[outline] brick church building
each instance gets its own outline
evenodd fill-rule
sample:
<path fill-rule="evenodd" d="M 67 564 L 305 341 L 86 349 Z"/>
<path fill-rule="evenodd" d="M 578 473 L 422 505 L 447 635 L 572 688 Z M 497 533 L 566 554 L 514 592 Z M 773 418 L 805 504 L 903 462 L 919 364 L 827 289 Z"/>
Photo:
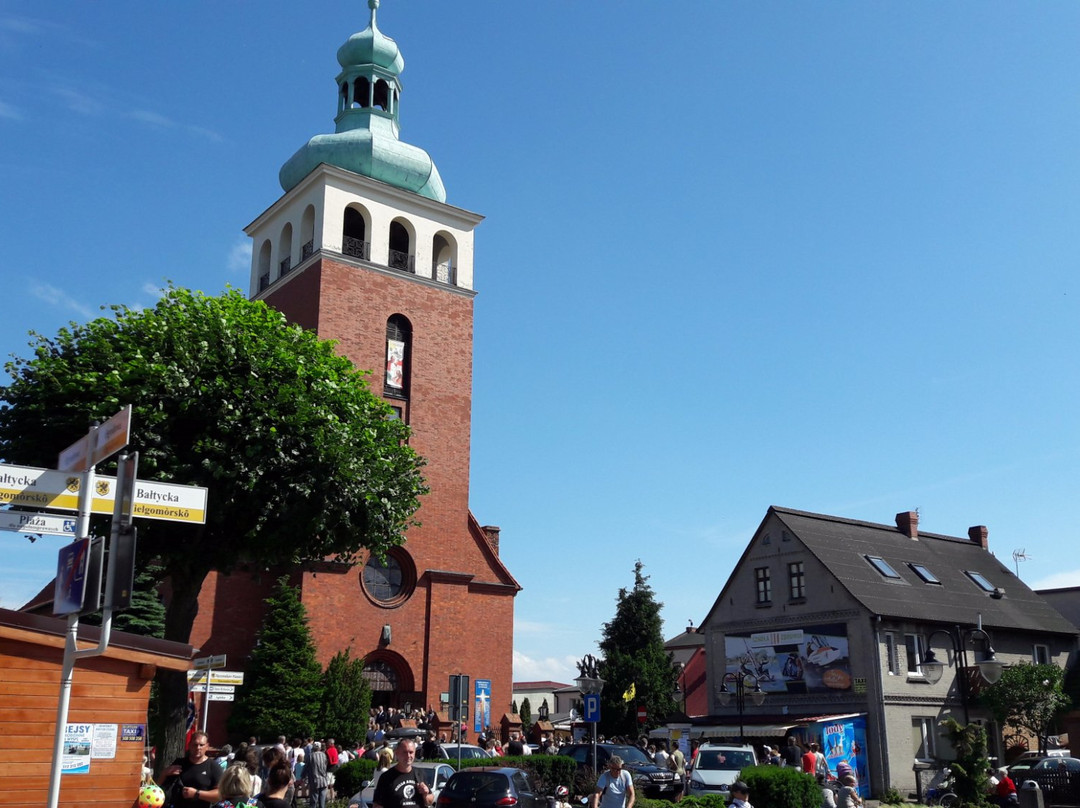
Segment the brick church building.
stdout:
<path fill-rule="evenodd" d="M 417 516 L 423 525 L 409 530 L 406 543 L 382 561 L 372 556 L 353 568 L 328 562 L 291 571 L 305 604 L 322 665 L 343 648 L 363 659 L 376 704 L 438 708 L 452 673 L 490 681 L 490 723 L 510 711 L 514 597 L 521 588 L 499 557 L 499 528 L 482 526 L 469 510 L 470 437 L 474 284 L 472 238 L 482 216 L 448 204 L 440 175 L 427 152 L 398 139 L 403 59 L 396 43 L 376 27 L 377 0 L 369 0 L 370 23 L 338 49 L 335 132 L 313 137 L 279 171 L 284 194 L 245 229 L 253 241 L 250 294 L 284 313 L 290 320 L 338 342 L 338 349 L 359 367 L 371 370 L 370 385 L 411 428 L 411 445 L 428 462 L 423 472 L 430 488 Z M 191 642 L 205 654 L 228 654 L 230 670 L 242 669 L 260 623 L 262 603 L 276 576 L 212 575 L 205 583 Z M 212 741 L 224 740 L 228 703 L 213 701 L 208 718 Z"/>

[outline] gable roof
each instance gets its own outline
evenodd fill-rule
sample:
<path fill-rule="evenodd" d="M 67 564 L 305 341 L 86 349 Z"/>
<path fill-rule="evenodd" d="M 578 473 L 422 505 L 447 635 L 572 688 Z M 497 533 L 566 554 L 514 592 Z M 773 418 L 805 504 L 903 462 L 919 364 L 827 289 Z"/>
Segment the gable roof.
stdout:
<path fill-rule="evenodd" d="M 840 584 L 869 611 L 883 617 L 939 623 L 976 624 L 981 617 L 983 626 L 1076 635 L 1076 628 L 981 545 L 969 539 L 921 532 L 913 539 L 897 527 L 776 507 L 768 509 L 835 575 Z M 887 579 L 866 560 L 866 556 L 882 557 L 901 578 Z M 1002 597 L 993 597 L 974 583 L 967 571 L 982 575 L 993 586 L 1005 590 Z M 909 564 L 923 564 L 941 583 L 925 583 Z"/>

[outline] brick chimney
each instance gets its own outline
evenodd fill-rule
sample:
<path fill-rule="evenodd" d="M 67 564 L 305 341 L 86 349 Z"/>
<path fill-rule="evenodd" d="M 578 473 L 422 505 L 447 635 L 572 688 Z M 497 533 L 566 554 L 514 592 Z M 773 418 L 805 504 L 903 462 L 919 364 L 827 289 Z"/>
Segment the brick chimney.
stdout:
<path fill-rule="evenodd" d="M 897 513 L 895 519 L 897 527 L 900 531 L 910 538 L 914 539 L 918 539 L 918 528 L 919 516 L 917 511 L 910 511 Z"/>
<path fill-rule="evenodd" d="M 489 544 L 497 556 L 499 553 L 499 547 L 501 527 L 488 525 L 481 528 L 482 529 Z"/>
<path fill-rule="evenodd" d="M 970 541 L 977 544 L 984 549 L 988 549 L 988 528 L 982 525 L 969 527 L 968 534 Z"/>

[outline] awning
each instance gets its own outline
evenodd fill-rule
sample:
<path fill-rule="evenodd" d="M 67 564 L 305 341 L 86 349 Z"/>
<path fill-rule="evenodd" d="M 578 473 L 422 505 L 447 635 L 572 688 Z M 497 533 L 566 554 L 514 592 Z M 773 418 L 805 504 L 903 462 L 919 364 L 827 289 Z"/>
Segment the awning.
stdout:
<path fill-rule="evenodd" d="M 736 738 L 740 737 L 740 730 L 743 737 L 763 738 L 782 737 L 791 729 L 798 725 L 795 724 L 752 724 L 741 728 L 737 725 L 692 725 L 687 731 L 690 738 L 713 737 L 727 737 Z M 667 737 L 668 731 L 666 726 L 650 731 L 650 736 L 659 737 Z"/>

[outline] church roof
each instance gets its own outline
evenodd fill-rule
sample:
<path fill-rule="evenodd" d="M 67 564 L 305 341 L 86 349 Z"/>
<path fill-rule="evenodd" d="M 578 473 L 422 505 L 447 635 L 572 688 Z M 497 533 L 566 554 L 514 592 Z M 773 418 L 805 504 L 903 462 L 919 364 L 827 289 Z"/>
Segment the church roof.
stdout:
<path fill-rule="evenodd" d="M 399 75 L 404 67 L 404 61 L 396 42 L 378 29 L 375 19 L 380 0 L 368 0 L 371 18 L 366 29 L 351 36 L 338 51 L 337 57 L 342 69 L 336 80 L 338 91 L 338 110 L 335 133 L 315 135 L 283 165 L 278 177 L 284 191 L 291 190 L 319 165 L 325 163 L 368 177 L 440 202 L 446 202 L 446 193 L 439 173 L 427 151 L 399 140 L 399 102 L 401 90 Z"/>

